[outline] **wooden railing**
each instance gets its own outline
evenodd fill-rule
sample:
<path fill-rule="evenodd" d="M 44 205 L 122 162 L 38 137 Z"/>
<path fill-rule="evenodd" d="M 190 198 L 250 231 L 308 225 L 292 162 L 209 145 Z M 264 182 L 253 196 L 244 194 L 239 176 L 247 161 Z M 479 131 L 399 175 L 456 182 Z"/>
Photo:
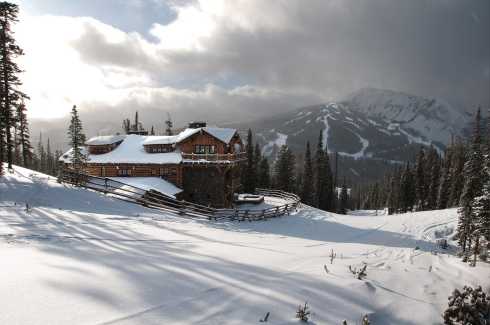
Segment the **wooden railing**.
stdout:
<path fill-rule="evenodd" d="M 243 161 L 247 159 L 246 152 L 241 152 L 239 153 L 217 154 L 208 154 L 182 153 L 182 157 L 185 163 L 186 161 L 194 163 L 195 162 L 199 162 L 210 163 L 208 162 L 217 163 L 233 163 Z"/>
<path fill-rule="evenodd" d="M 211 220 L 227 219 L 241 221 L 246 221 L 261 220 L 281 216 L 289 213 L 300 205 L 300 199 L 297 195 L 283 191 L 266 189 L 257 189 L 255 193 L 268 197 L 277 198 L 283 201 L 278 205 L 269 208 L 256 210 L 250 209 L 218 209 L 181 200 L 178 200 L 154 191 L 149 191 L 124 183 L 107 178 L 92 176 L 71 170 L 65 170 L 61 172 L 59 179 L 62 182 L 68 183 L 104 193 L 116 198 L 180 215 L 184 215 Z"/>

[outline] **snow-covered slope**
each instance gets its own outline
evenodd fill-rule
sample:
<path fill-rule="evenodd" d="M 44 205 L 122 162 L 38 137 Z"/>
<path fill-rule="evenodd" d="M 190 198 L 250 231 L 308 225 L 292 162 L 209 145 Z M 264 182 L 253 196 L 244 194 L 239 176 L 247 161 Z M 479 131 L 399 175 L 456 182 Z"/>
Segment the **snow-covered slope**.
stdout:
<path fill-rule="evenodd" d="M 52 178 L 17 167 L 13 173 L 0 178 L 0 252 L 2 259 L 0 283 L 2 310 L 0 324 L 255 324 L 270 311 L 269 324 L 296 324 L 294 317 L 298 305 L 307 301 L 311 307 L 313 324 L 340 324 L 344 318 L 354 325 L 362 314 L 369 314 L 373 324 L 436 324 L 452 290 L 465 284 L 481 284 L 487 288 L 490 284 L 490 268 L 482 263 L 473 269 L 461 263 L 452 250 L 435 254 L 434 239 L 442 234 L 449 236 L 456 219 L 456 210 L 447 210 L 391 216 L 377 215 L 372 211 L 362 211 L 346 216 L 327 213 L 306 207 L 289 216 L 263 222 L 204 222 L 174 216 L 105 197 L 100 194 L 59 184 Z M 367 278 L 362 281 L 354 279 L 347 266 L 357 267 L 367 262 Z M 332 249 L 338 255 L 331 265 L 328 256 Z M 31 207 L 26 211 L 25 202 Z"/>
<path fill-rule="evenodd" d="M 238 128 L 245 130 L 250 127 L 257 133 L 257 137 L 265 146 L 265 154 L 274 155 L 280 144 L 287 143 L 295 152 L 304 152 L 306 140 L 316 144 L 320 129 L 324 134 L 324 139 L 330 151 L 336 151 L 345 157 L 360 158 L 369 158 L 404 161 L 412 159 L 421 145 L 434 146 L 442 152 L 453 136 L 462 135 L 463 130 L 469 123 L 468 116 L 443 101 L 386 90 L 367 88 L 359 91 L 340 101 L 306 107 L 290 112 L 278 115 L 270 119 L 257 121 Z"/>
<path fill-rule="evenodd" d="M 453 136 L 461 135 L 462 129 L 469 121 L 468 116 L 440 99 L 422 97 L 384 89 L 364 88 L 348 96 L 342 103 L 352 109 L 363 113 L 370 117 L 375 117 L 392 124 L 403 130 L 418 134 L 421 140 L 447 144 Z"/>

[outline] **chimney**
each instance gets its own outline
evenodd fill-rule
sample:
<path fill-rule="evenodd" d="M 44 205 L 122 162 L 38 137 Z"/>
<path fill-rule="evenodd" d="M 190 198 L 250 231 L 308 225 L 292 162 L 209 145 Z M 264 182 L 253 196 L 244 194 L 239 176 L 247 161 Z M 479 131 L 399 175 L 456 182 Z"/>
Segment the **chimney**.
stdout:
<path fill-rule="evenodd" d="M 190 122 L 188 127 L 192 129 L 194 129 L 206 127 L 206 122 L 202 121 L 192 121 L 194 122 Z"/>

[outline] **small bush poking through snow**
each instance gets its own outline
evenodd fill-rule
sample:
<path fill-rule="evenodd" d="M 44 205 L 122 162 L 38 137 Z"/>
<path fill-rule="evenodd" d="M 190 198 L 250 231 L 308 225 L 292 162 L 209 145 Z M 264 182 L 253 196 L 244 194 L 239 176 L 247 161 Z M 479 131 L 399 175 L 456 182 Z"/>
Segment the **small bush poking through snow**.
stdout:
<path fill-rule="evenodd" d="M 361 319 L 361 324 L 364 325 L 369 325 L 371 324 L 369 320 L 367 315 L 364 315 Z"/>
<path fill-rule="evenodd" d="M 268 322 L 268 319 L 270 315 L 270 311 L 269 313 L 268 311 L 263 319 L 260 319 L 260 322 Z"/>
<path fill-rule="evenodd" d="M 333 262 L 336 257 L 336 252 L 335 254 L 332 248 L 330 255 L 329 254 L 331 264 L 333 264 Z"/>
<path fill-rule="evenodd" d="M 486 325 L 490 324 L 490 296 L 484 293 L 480 285 L 475 289 L 468 286 L 464 286 L 462 291 L 455 289 L 450 297 L 448 297 L 448 307 L 443 315 L 445 325 Z"/>
<path fill-rule="evenodd" d="M 357 268 L 352 268 L 351 264 L 350 266 L 349 264 L 349 269 L 351 273 L 355 275 L 357 279 L 361 280 L 365 277 L 367 276 L 366 270 L 367 268 L 367 264 L 364 264 L 362 268 L 358 270 Z"/>
<path fill-rule="evenodd" d="M 310 314 L 309 308 L 307 304 L 307 302 L 305 302 L 304 306 L 299 305 L 298 309 L 296 313 L 296 318 L 297 318 L 304 322 L 307 322 L 309 318 L 308 317 Z"/>

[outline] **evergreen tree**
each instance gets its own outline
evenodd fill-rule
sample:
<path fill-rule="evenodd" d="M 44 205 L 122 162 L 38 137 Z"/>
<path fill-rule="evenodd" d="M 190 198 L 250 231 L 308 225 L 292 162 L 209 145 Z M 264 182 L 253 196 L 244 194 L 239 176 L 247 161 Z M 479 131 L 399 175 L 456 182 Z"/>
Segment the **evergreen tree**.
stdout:
<path fill-rule="evenodd" d="M 39 140 L 37 146 L 37 157 L 36 170 L 37 170 L 44 173 L 46 170 L 46 154 L 42 140 L 42 133 L 40 133 L 39 136 Z"/>
<path fill-rule="evenodd" d="M 295 192 L 295 158 L 292 152 L 287 145 L 283 145 L 279 151 L 277 160 L 275 166 L 275 178 L 276 188 L 288 192 Z"/>
<path fill-rule="evenodd" d="M 473 217 L 474 219 L 473 223 L 474 229 L 473 234 L 475 245 L 473 253 L 474 255 L 474 263 L 476 263 L 476 256 L 481 248 L 483 251 L 481 256 L 488 256 L 490 248 L 490 116 L 487 120 L 487 136 L 483 146 L 483 157 L 482 186 L 481 195 L 475 198 L 472 204 Z M 486 242 L 486 245 L 480 245 L 481 242 Z"/>
<path fill-rule="evenodd" d="M 47 168 L 45 172 L 50 175 L 54 175 L 55 169 L 55 165 L 54 156 L 51 150 L 50 140 L 48 137 L 47 141 L 46 152 L 46 164 Z"/>
<path fill-rule="evenodd" d="M 425 152 L 423 148 L 421 148 L 417 156 L 415 171 L 415 184 L 416 190 L 415 192 L 416 196 L 417 210 L 420 211 L 425 209 L 427 195 L 428 189 L 427 191 L 426 176 L 426 163 Z"/>
<path fill-rule="evenodd" d="M 400 181 L 400 174 L 399 169 L 395 170 L 390 179 L 390 181 L 387 200 L 386 205 L 388 209 L 388 214 L 393 214 L 398 212 L 399 206 Z"/>
<path fill-rule="evenodd" d="M 15 145 L 12 132 L 16 125 L 16 112 L 23 99 L 28 98 L 19 88 L 22 84 L 18 76 L 22 71 L 18 66 L 14 59 L 24 54 L 23 50 L 17 45 L 14 37 L 13 26 L 18 20 L 17 18 L 19 10 L 18 5 L 4 1 L 0 3 L 0 100 L 1 104 L 0 109 L 0 148 L 0 157 L 5 154 L 9 169 L 12 169 L 13 155 L 13 150 Z"/>
<path fill-rule="evenodd" d="M 150 135 L 154 136 L 155 134 L 154 127 L 152 124 L 151 128 Z"/>
<path fill-rule="evenodd" d="M 130 119 L 124 119 L 123 122 L 123 129 L 126 134 L 129 134 L 131 130 L 131 124 Z"/>
<path fill-rule="evenodd" d="M 448 206 L 453 207 L 458 205 L 461 195 L 464 184 L 464 173 L 463 173 L 466 157 L 466 151 L 464 146 L 462 142 L 458 139 L 455 145 L 452 150 L 453 150 L 451 166 L 451 181 L 450 202 Z"/>
<path fill-rule="evenodd" d="M 464 173 L 465 181 L 462 194 L 460 199 L 459 218 L 457 233 L 457 238 L 464 254 L 468 252 L 471 247 L 472 234 L 474 230 L 474 218 L 473 205 L 475 197 L 481 196 L 482 186 L 482 164 L 483 156 L 481 150 L 481 139 L 480 128 L 481 114 L 478 108 L 474 129 L 472 142 L 468 158 L 464 167 Z M 467 255 L 465 255 L 466 260 Z"/>
<path fill-rule="evenodd" d="M 68 131 L 69 138 L 72 149 L 71 162 L 73 170 L 74 169 L 77 171 L 81 171 L 85 165 L 86 157 L 82 150 L 83 147 L 86 140 L 83 130 L 82 123 L 79 117 L 77 109 L 75 105 L 74 105 L 71 112 L 71 119 Z"/>
<path fill-rule="evenodd" d="M 255 171 L 254 172 L 256 176 L 256 187 L 259 182 L 259 171 L 260 163 L 262 159 L 262 156 L 260 146 L 258 142 L 255 144 L 254 153 L 254 167 Z"/>
<path fill-rule="evenodd" d="M 20 105 L 18 106 L 17 110 L 18 126 L 17 131 L 20 147 L 21 145 L 22 162 L 22 166 L 27 167 L 31 167 L 32 153 L 32 147 L 30 142 L 30 138 L 27 118 L 26 111 L 27 111 L 26 106 L 22 100 Z"/>
<path fill-rule="evenodd" d="M 440 158 L 435 148 L 431 147 L 427 161 L 428 161 L 427 170 L 428 168 L 428 178 L 429 184 L 426 209 L 433 210 L 437 208 L 437 202 L 439 191 L 440 175 L 441 163 Z"/>
<path fill-rule="evenodd" d="M 265 156 L 261 160 L 259 168 L 258 186 L 262 188 L 271 188 L 270 169 L 268 161 L 268 160 Z"/>
<path fill-rule="evenodd" d="M 413 206 L 416 198 L 415 193 L 415 187 L 413 174 L 408 163 L 407 164 L 402 174 L 401 179 L 400 192 L 400 206 L 402 212 L 412 211 Z"/>
<path fill-rule="evenodd" d="M 449 205 L 450 194 L 451 184 L 452 150 L 450 146 L 446 151 L 443 161 L 441 174 L 440 183 L 438 194 L 437 207 L 439 209 L 446 209 Z"/>
<path fill-rule="evenodd" d="M 323 132 L 321 129 L 318 141 L 317 150 L 315 158 L 315 171 L 316 169 L 315 182 L 316 180 L 315 186 L 316 198 L 315 203 L 317 207 L 323 210 L 329 211 L 331 209 L 333 200 L 333 183 L 332 174 L 329 161 L 328 152 L 324 147 L 323 142 Z"/>
<path fill-rule="evenodd" d="M 301 191 L 301 198 L 304 203 L 308 205 L 313 205 L 315 200 L 314 201 L 315 196 L 314 187 L 312 182 L 313 178 L 313 167 L 311 155 L 310 144 L 307 140 L 304 160 L 303 179 Z"/>
<path fill-rule="evenodd" d="M 173 135 L 173 129 L 172 131 L 173 125 L 173 123 L 171 117 L 169 113 L 167 113 L 167 120 L 165 122 L 166 128 L 165 130 L 165 134 L 169 136 Z"/>
<path fill-rule="evenodd" d="M 257 181 L 255 163 L 254 153 L 253 138 L 251 129 L 248 130 L 247 139 L 246 149 L 247 155 L 247 160 L 244 166 L 244 170 L 242 173 L 242 183 L 244 191 L 248 193 L 254 193 Z"/>
<path fill-rule="evenodd" d="M 341 214 L 345 214 L 347 213 L 348 203 L 348 191 L 345 179 L 345 177 L 341 188 L 339 203 L 339 212 L 337 212 Z"/>

